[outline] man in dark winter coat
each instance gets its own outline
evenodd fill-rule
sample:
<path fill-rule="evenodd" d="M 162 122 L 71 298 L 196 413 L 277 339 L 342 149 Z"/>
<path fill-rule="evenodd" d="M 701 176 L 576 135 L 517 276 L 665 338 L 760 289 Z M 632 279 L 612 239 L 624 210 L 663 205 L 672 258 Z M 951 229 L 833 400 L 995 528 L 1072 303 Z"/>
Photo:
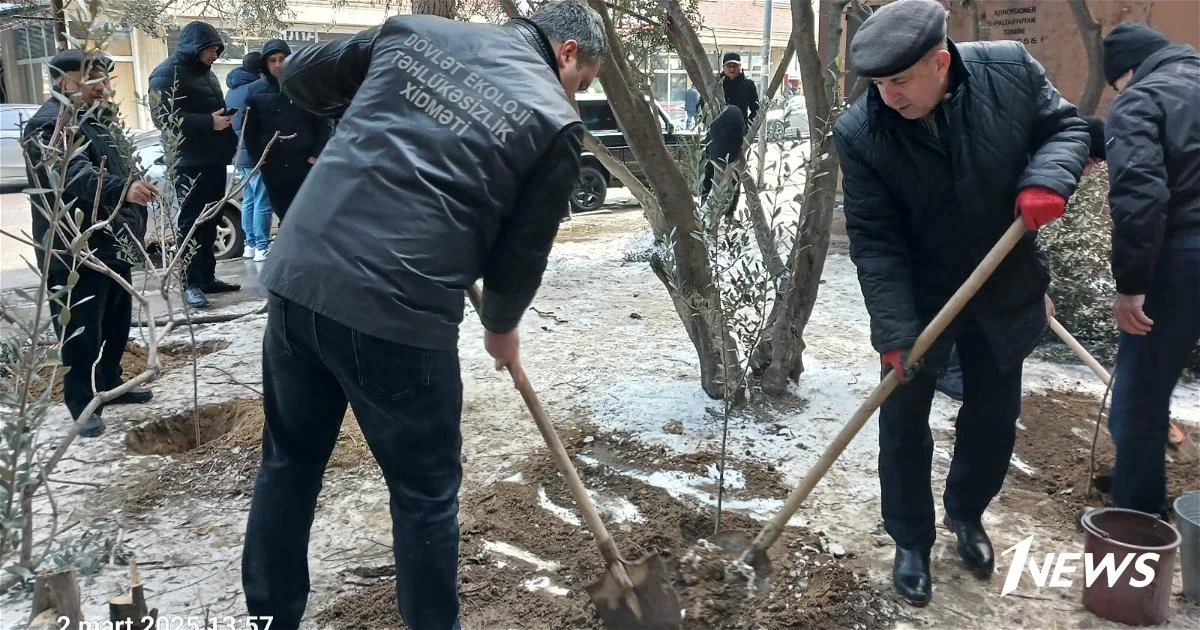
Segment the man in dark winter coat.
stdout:
<path fill-rule="evenodd" d="M 150 91 L 160 98 L 153 109 L 154 122 L 159 129 L 167 127 L 176 116 L 183 120 L 179 131 L 183 137 L 177 170 L 180 180 L 193 182 L 191 191 L 180 209 L 178 224 L 181 239 L 187 235 L 206 206 L 220 200 L 225 195 L 227 182 L 226 166 L 230 164 L 236 149 L 237 138 L 231 126 L 231 115 L 226 115 L 225 98 L 211 66 L 219 57 L 225 46 L 219 32 L 207 23 L 197 21 L 187 24 L 181 31 L 174 53 L 151 72 L 149 83 Z M 217 231 L 217 221 L 215 217 L 197 227 L 194 236 L 195 251 L 188 264 L 185 276 L 185 301 L 194 308 L 204 308 L 209 304 L 205 293 L 219 293 L 239 290 L 241 286 L 217 280 L 214 247 Z"/>
<path fill-rule="evenodd" d="M 263 155 L 274 134 L 279 133 L 280 139 L 271 148 L 262 167 L 263 180 L 274 211 L 282 222 L 292 202 L 328 139 L 330 127 L 327 120 L 312 114 L 293 104 L 292 100 L 280 94 L 278 74 L 285 60 L 291 53 L 290 47 L 282 40 L 275 39 L 265 42 L 262 53 L 262 79 L 251 85 L 247 94 L 246 108 L 235 115 L 234 125 L 240 128 L 245 121 L 244 141 L 251 159 L 256 163 Z"/>
<path fill-rule="evenodd" d="M 1017 42 L 981 42 L 956 45 L 945 38 L 946 10 L 938 0 L 898 0 L 875 11 L 857 31 L 848 56 L 857 73 L 872 80 L 870 88 L 835 125 L 834 136 L 843 167 L 846 220 L 851 252 L 871 319 L 872 341 L 886 371 L 896 369 L 903 382 L 881 406 L 879 471 L 884 524 L 897 546 L 892 579 L 899 594 L 914 605 L 925 605 L 931 597 L 930 553 L 935 537 L 935 511 L 930 481 L 933 444 L 928 419 L 938 369 L 955 343 L 962 367 L 965 397 L 956 426 L 956 441 L 944 498 L 947 526 L 957 534 L 959 555 L 978 576 L 992 575 L 995 555 L 980 519 L 1002 486 L 1011 456 L 1021 404 L 1022 364 L 1046 329 L 1045 295 L 1049 273 L 1032 231 L 1060 216 L 1081 175 L 1089 146 L 1087 126 L 1047 80 L 1041 65 Z M 1029 230 L 926 356 L 925 365 L 906 371 L 906 357 L 916 338 L 1014 221 L 1014 208 Z"/>
<path fill-rule="evenodd" d="M 704 171 L 701 194 L 702 203 L 705 203 L 712 192 L 714 178 L 721 172 L 738 162 L 741 157 L 743 140 L 747 131 L 747 124 L 740 108 L 733 105 L 726 105 L 724 110 L 715 119 L 709 129 L 705 144 Z M 740 196 L 740 187 L 738 175 L 735 171 L 728 180 L 730 191 L 718 191 L 718 198 L 729 196 L 728 207 L 721 213 L 727 218 L 733 218 Z"/>
<path fill-rule="evenodd" d="M 49 99 L 28 122 L 22 135 L 29 180 L 35 188 L 61 189 L 62 197 L 58 206 L 53 193 L 31 195 L 32 237 L 40 245 L 34 251 L 40 268 L 48 262 L 47 288 L 67 287 L 72 267 L 79 275 L 69 293 L 49 302 L 55 330 L 63 342 L 61 360 L 67 371 L 63 378 L 64 402 L 76 422 L 97 392 L 109 391 L 123 385 L 121 361 L 129 336 L 132 304 L 131 294 L 106 273 L 72 260 L 69 243 L 73 235 L 71 213 L 83 211 L 83 221 L 76 226 L 81 232 L 104 220 L 112 222 L 88 236 L 87 245 L 97 260 L 130 283 L 131 257 L 121 251 L 133 252 L 146 232 L 147 205 L 158 192 L 150 182 L 136 178 L 129 182 L 130 165 L 120 146 L 122 130 L 107 100 L 112 61 L 103 56 L 70 49 L 57 55 L 48 62 L 55 94 L 70 98 L 75 105 L 69 107 L 56 97 Z M 70 145 L 86 142 L 81 152 L 69 161 L 64 175 L 60 158 L 45 147 L 64 148 L 63 131 L 54 134 L 61 118 L 63 128 L 76 125 L 79 136 Z M 85 420 L 79 435 L 86 437 L 100 436 L 104 430 L 100 408 Z M 109 405 L 148 402 L 153 395 L 147 389 L 133 389 L 110 401 Z M 41 245 L 51 229 L 55 232 L 49 253 Z M 64 303 L 70 311 L 66 327 L 61 325 Z"/>
<path fill-rule="evenodd" d="M 722 71 L 717 75 L 718 87 L 721 91 L 726 104 L 733 105 L 741 109 L 747 125 L 752 125 L 759 109 L 759 96 L 756 84 L 747 77 L 742 70 L 740 54 L 735 52 L 729 52 L 724 55 L 722 61 Z M 701 98 L 700 107 L 704 104 Z"/>
<path fill-rule="evenodd" d="M 242 119 L 237 118 L 245 109 L 249 87 L 262 78 L 262 52 L 251 52 L 243 57 L 242 66 L 231 71 L 226 79 L 227 87 L 226 102 L 228 110 L 236 110 L 232 126 L 239 139 L 239 147 L 236 154 L 235 163 L 240 178 L 249 178 L 242 190 L 241 219 L 245 245 L 242 257 L 260 262 L 265 261 L 271 238 L 272 214 L 261 172 L 254 172 L 257 161 L 251 159 L 243 138 Z"/>
<path fill-rule="evenodd" d="M 1170 424 L 1170 399 L 1191 351 L 1200 340 L 1200 90 L 1200 56 L 1192 46 L 1170 43 L 1162 34 L 1141 23 L 1121 23 L 1104 39 L 1104 69 L 1107 81 L 1120 92 L 1109 107 L 1106 133 L 1110 188 L 1109 202 L 1113 223 L 1111 265 L 1117 291 L 1112 311 L 1121 330 L 1115 369 L 1109 424 L 1116 450 L 1112 489 L 1113 506 L 1134 509 L 1166 517 L 1169 513 L 1165 483 L 1164 455 Z"/>
<path fill-rule="evenodd" d="M 467 287 L 484 278 L 481 313 L 486 351 L 519 383 L 526 379 L 520 364 L 518 325 L 539 287 L 553 240 L 579 176 L 583 128 L 573 97 L 593 81 L 607 49 L 601 17 L 583 0 L 555 0 L 503 25 L 458 22 L 429 15 L 402 15 L 349 38 L 303 48 L 287 60 L 279 77 L 282 94 L 309 112 L 341 118 L 337 130 L 288 211 L 261 278 L 270 295 L 263 355 L 265 423 L 263 453 L 248 520 L 242 578 L 250 615 L 273 615 L 273 628 L 295 630 L 308 599 L 307 540 L 323 472 L 349 402 L 384 475 L 390 491 L 399 611 L 412 630 L 459 629 L 457 587 L 462 388 L 457 349 Z"/>

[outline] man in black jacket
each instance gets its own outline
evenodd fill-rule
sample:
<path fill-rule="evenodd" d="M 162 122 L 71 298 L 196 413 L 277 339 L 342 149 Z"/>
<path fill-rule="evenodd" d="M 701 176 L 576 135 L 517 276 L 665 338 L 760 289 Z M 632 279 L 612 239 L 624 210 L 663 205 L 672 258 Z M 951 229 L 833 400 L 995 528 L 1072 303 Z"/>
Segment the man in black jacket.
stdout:
<path fill-rule="evenodd" d="M 747 126 L 752 125 L 759 109 L 759 98 L 757 85 L 746 76 L 742 69 L 740 54 L 736 52 L 729 52 L 724 55 L 722 61 L 722 70 L 716 77 L 719 88 L 726 104 L 735 106 L 742 110 Z M 703 107 L 704 102 L 702 98 L 699 105 Z"/>
<path fill-rule="evenodd" d="M 181 238 L 186 237 L 206 206 L 220 200 L 226 192 L 227 179 L 226 166 L 230 164 L 236 150 L 237 138 L 231 126 L 232 115 L 226 115 L 224 94 L 211 67 L 225 47 L 219 32 L 206 22 L 193 21 L 182 29 L 174 53 L 152 71 L 149 81 L 151 94 L 157 94 L 158 101 L 153 109 L 154 122 L 159 129 L 174 127 L 177 116 L 183 138 L 177 168 L 180 183 L 189 182 L 193 188 L 180 207 L 178 222 Z M 240 286 L 217 279 L 214 249 L 217 232 L 217 217 L 196 227 L 193 241 L 196 250 L 188 262 L 184 281 L 187 287 L 184 300 L 194 308 L 204 308 L 209 304 L 205 294 L 238 291 Z"/>
<path fill-rule="evenodd" d="M 847 233 L 871 322 L 873 347 L 880 353 L 885 373 L 894 368 L 904 381 L 881 406 L 879 471 L 884 525 L 898 547 L 892 576 L 898 593 L 914 605 L 926 605 L 931 595 L 930 551 L 935 539 L 935 511 L 930 482 L 933 445 L 928 419 L 938 368 L 956 343 L 963 374 L 964 399 L 956 426 L 955 448 L 945 491 L 946 525 L 957 534 L 959 554 L 978 576 L 992 575 L 995 555 L 980 518 L 1003 484 L 1015 439 L 1015 424 L 1020 414 L 1022 364 L 1046 329 L 1045 295 L 1050 276 L 1032 230 L 1060 216 L 1081 175 L 1090 148 L 1087 126 L 1047 80 L 1042 68 L 1018 42 L 981 42 L 956 45 L 945 37 L 946 10 L 938 0 L 898 0 L 875 11 L 857 31 L 848 56 L 857 73 L 872 80 L 870 88 L 835 125 L 834 136 L 842 163 Z M 923 366 L 906 369 L 907 353 L 920 333 L 1014 221 L 1014 207 L 1029 230 L 929 352 Z"/>
<path fill-rule="evenodd" d="M 714 120 L 705 139 L 704 154 L 704 169 L 701 193 L 701 203 L 706 203 L 712 191 L 714 177 L 737 163 L 741 160 L 743 140 L 747 131 L 747 124 L 741 109 L 733 105 L 726 105 L 724 110 Z M 727 200 L 728 206 L 720 213 L 728 219 L 733 219 L 740 196 L 740 187 L 738 174 L 735 170 L 728 179 L 728 190 L 718 190 L 718 199 L 723 202 Z"/>
<path fill-rule="evenodd" d="M 1200 112 L 1200 56 L 1192 46 L 1170 43 L 1162 34 L 1141 23 L 1123 23 L 1104 39 L 1104 69 L 1107 81 L 1120 92 L 1109 107 L 1106 131 L 1110 189 L 1109 203 L 1113 221 L 1111 265 L 1117 291 L 1112 310 L 1121 330 L 1116 362 L 1109 423 L 1116 450 L 1112 490 L 1113 505 L 1168 517 L 1164 457 L 1170 423 L 1170 399 L 1190 353 L 1200 341 Z"/>
<path fill-rule="evenodd" d="M 270 293 L 263 355 L 265 422 L 263 452 L 247 527 L 242 578 L 250 615 L 273 615 L 275 629 L 296 629 L 310 591 L 306 568 L 307 538 L 324 469 L 349 402 L 390 488 L 399 611 L 412 630 L 458 629 L 457 575 L 462 393 L 457 350 L 466 289 L 482 276 L 484 344 L 499 369 L 508 368 L 515 382 L 523 382 L 517 327 L 540 285 L 549 251 L 579 175 L 583 128 L 572 96 L 592 83 L 606 49 L 602 20 L 583 0 L 556 0 L 502 26 L 460 22 L 427 15 L 403 15 L 344 40 L 305 47 L 286 60 L 279 78 L 282 93 L 297 105 L 317 115 L 341 117 L 338 128 L 289 209 L 261 278 Z"/>
<path fill-rule="evenodd" d="M 97 392 L 112 390 L 123 385 L 121 360 L 130 335 L 132 295 L 108 274 L 70 256 L 70 242 L 76 233 L 108 220 L 108 225 L 93 232 L 86 241 L 97 263 L 108 267 L 127 282 L 131 281 L 131 256 L 145 232 L 147 220 L 146 204 L 159 192 L 149 181 L 129 178 L 130 166 L 119 145 L 122 130 L 107 100 L 112 61 L 104 56 L 68 50 L 53 57 L 48 64 L 56 95 L 48 100 L 27 123 L 22 137 L 29 179 L 34 188 L 61 189 L 62 198 L 56 203 L 56 193 L 32 194 L 32 237 L 39 245 L 34 251 L 40 268 L 48 263 L 47 288 L 67 287 L 73 268 L 78 276 L 67 294 L 49 301 L 54 327 L 62 343 L 61 360 L 67 370 L 63 378 L 64 402 L 76 422 Z M 85 420 L 79 434 L 84 437 L 98 437 L 105 429 L 99 409 Z M 148 389 L 134 389 L 107 404 L 147 403 L 153 396 Z M 81 143 L 87 143 L 78 154 L 70 158 L 63 174 L 60 151 L 71 152 Z M 75 211 L 83 211 L 83 221 L 77 224 L 70 218 Z M 69 312 L 67 326 L 61 324 L 65 304 Z M 68 107 L 57 96 L 69 98 L 74 105 Z M 43 245 L 51 231 L 50 252 Z M 78 137 L 66 128 L 76 125 Z"/>
<path fill-rule="evenodd" d="M 246 99 L 246 108 L 235 115 L 234 126 L 240 129 L 245 120 L 244 140 L 249 155 L 255 164 L 262 156 L 275 133 L 280 133 L 280 139 L 270 149 L 261 171 L 272 208 L 282 223 L 284 216 L 328 139 L 329 122 L 298 107 L 288 98 L 280 94 L 278 74 L 291 49 L 283 40 L 273 39 L 265 43 L 262 52 L 262 78 L 250 86 Z"/>

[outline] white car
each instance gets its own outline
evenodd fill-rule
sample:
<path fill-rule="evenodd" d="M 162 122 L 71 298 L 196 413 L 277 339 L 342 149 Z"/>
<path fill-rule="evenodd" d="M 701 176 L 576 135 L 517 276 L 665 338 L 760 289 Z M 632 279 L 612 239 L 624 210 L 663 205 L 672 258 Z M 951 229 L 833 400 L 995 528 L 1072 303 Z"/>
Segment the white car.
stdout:
<path fill-rule="evenodd" d="M 36 113 L 40 106 L 27 104 L 0 104 L 0 186 L 28 186 L 28 180 L 25 160 L 20 142 L 23 125 Z"/>
<path fill-rule="evenodd" d="M 808 117 L 805 98 L 801 95 L 788 98 L 783 107 L 776 107 L 769 110 L 766 115 L 765 130 L 766 136 L 769 141 L 780 141 L 787 138 L 808 139 L 810 134 Z"/>
<path fill-rule="evenodd" d="M 214 246 L 214 253 L 217 260 L 235 259 L 241 256 L 244 245 L 244 234 L 241 224 L 241 192 L 230 198 L 218 218 L 217 236 Z M 165 167 L 160 132 L 156 130 L 130 130 L 129 135 L 134 148 L 135 157 L 146 171 L 146 177 L 156 185 L 161 187 L 164 179 Z M 226 191 L 230 190 L 238 186 L 239 180 L 236 168 L 229 164 L 226 168 Z M 147 231 L 148 236 L 161 233 L 152 224 Z M 151 213 L 150 222 L 156 221 L 156 213 Z M 171 219 L 177 222 L 177 210 Z"/>

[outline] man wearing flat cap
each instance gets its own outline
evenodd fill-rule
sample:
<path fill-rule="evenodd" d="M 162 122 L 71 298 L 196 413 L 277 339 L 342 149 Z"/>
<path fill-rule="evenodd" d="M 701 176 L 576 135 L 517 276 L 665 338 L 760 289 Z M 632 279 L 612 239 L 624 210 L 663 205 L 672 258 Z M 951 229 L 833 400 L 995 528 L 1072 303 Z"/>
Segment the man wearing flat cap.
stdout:
<path fill-rule="evenodd" d="M 1112 490 L 1113 506 L 1168 516 L 1164 458 L 1170 427 L 1170 401 L 1175 386 L 1200 338 L 1200 56 L 1192 46 L 1171 43 L 1161 33 L 1140 22 L 1117 25 L 1104 39 L 1104 69 L 1107 81 L 1120 92 L 1109 107 L 1106 130 L 1110 188 L 1109 201 L 1113 221 L 1111 267 L 1117 291 L 1112 310 L 1121 331 L 1116 361 L 1109 426 L 1116 450 Z"/>
<path fill-rule="evenodd" d="M 1044 295 L 1049 283 L 1048 268 L 1033 231 L 1063 214 L 1066 199 L 1074 192 L 1089 152 L 1089 128 L 1047 79 L 1040 64 L 1018 42 L 976 42 L 957 45 L 946 38 L 946 10 L 937 0 L 898 0 L 875 11 L 858 30 L 849 49 L 849 64 L 873 83 L 868 90 L 835 125 L 834 136 L 843 169 L 844 204 L 850 248 L 871 320 L 871 343 L 881 356 L 882 371 L 897 370 L 903 382 L 881 407 L 879 468 L 883 523 L 897 546 L 892 578 L 899 594 L 915 606 L 931 600 L 930 552 L 935 540 L 935 506 L 931 488 L 932 439 L 928 419 L 938 371 L 953 344 L 957 349 L 963 378 L 963 401 L 956 425 L 956 443 L 944 494 L 945 525 L 957 535 L 957 551 L 976 576 L 987 577 L 994 572 L 994 551 L 982 524 L 982 514 L 1002 487 L 1012 452 L 1021 404 L 1022 364 L 1047 327 Z M 1019 215 L 1029 230 L 924 358 L 908 371 L 903 366 L 917 337 Z"/>
<path fill-rule="evenodd" d="M 123 249 L 135 250 L 134 241 L 144 238 L 147 220 L 146 204 L 159 192 L 149 181 L 130 177 L 130 167 L 117 138 L 123 131 L 107 101 L 112 61 L 103 55 L 68 49 L 49 60 L 49 69 L 55 94 L 28 121 L 21 139 L 31 186 L 50 191 L 31 195 L 32 233 L 38 266 L 48 265 L 47 288 L 67 287 L 74 266 L 78 275 L 68 293 L 50 302 L 54 327 L 62 343 L 61 360 L 67 371 L 63 378 L 64 401 L 74 420 L 83 420 L 79 435 L 94 438 L 104 432 L 100 409 L 84 420 L 81 415 L 96 393 L 114 389 L 123 385 L 121 361 L 129 336 L 133 297 L 106 273 L 72 260 L 70 243 L 77 230 L 81 233 L 105 220 L 108 225 L 93 232 L 85 242 L 95 259 L 130 282 L 131 264 Z M 152 396 L 149 390 L 137 388 L 111 401 L 107 405 L 148 402 Z M 53 234 L 50 252 L 41 245 L 48 232 Z M 71 155 L 63 172 L 61 151 Z M 83 219 L 77 224 L 70 217 L 81 210 Z M 70 315 L 64 316 L 64 304 Z"/>

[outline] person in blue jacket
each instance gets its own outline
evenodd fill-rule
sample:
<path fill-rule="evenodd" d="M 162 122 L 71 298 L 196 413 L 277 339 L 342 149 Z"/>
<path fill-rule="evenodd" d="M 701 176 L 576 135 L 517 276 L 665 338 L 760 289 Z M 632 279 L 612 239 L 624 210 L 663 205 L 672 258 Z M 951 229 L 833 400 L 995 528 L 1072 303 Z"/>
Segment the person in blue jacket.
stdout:
<path fill-rule="evenodd" d="M 290 47 L 282 40 L 274 39 L 266 42 L 263 46 L 261 68 L 263 78 L 250 85 L 246 95 L 246 107 L 235 114 L 235 126 L 242 129 L 243 141 L 252 162 L 257 163 L 263 154 L 268 153 L 261 169 L 263 181 L 274 212 L 282 222 L 292 202 L 330 136 L 330 128 L 327 121 L 300 108 L 280 92 L 277 75 L 285 60 L 291 53 Z M 267 151 L 267 146 L 277 132 L 280 137 Z"/>
<path fill-rule="evenodd" d="M 244 258 L 260 262 L 265 261 L 271 238 L 271 206 L 260 173 L 253 172 L 256 162 L 251 159 L 241 136 L 242 128 L 234 125 L 234 130 L 240 139 L 234 163 L 241 179 L 249 178 L 242 191 L 242 225 L 244 236 Z M 252 84 L 262 78 L 261 68 L 262 56 L 261 52 L 250 52 L 243 57 L 242 65 L 229 73 L 226 82 L 229 90 L 225 96 L 228 110 L 245 110 L 249 88 Z"/>

